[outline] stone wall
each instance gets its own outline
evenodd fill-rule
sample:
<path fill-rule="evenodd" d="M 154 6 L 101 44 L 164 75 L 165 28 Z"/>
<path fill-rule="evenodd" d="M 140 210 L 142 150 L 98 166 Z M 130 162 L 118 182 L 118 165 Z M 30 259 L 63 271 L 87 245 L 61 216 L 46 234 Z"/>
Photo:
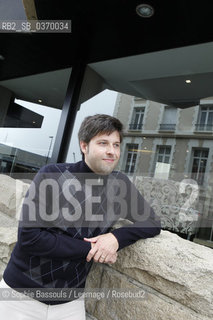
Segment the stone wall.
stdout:
<path fill-rule="evenodd" d="M 213 253 L 212 249 L 187 241 L 168 231 L 162 231 L 160 235 L 152 239 L 141 240 L 131 246 L 119 251 L 117 263 L 111 266 L 104 264 L 94 264 L 87 281 L 87 290 L 97 289 L 105 293 L 108 288 L 117 292 L 142 292 L 144 297 L 136 298 L 104 298 L 99 300 L 95 299 L 86 299 L 86 307 L 88 312 L 87 319 L 92 320 L 169 320 L 209 320 L 213 318 Z M 17 221 L 16 217 L 21 205 L 25 193 L 28 186 L 20 181 L 16 181 L 9 177 L 1 175 L 0 180 L 0 278 L 10 256 L 12 248 L 15 245 L 17 233 Z"/>
<path fill-rule="evenodd" d="M 118 320 L 122 319 L 147 320 L 209 320 L 213 318 L 213 253 L 212 249 L 187 241 L 168 231 L 162 231 L 160 235 L 152 239 L 141 240 L 131 246 L 120 251 L 117 262 L 113 266 L 97 264 L 95 263 L 87 281 L 88 292 L 90 288 L 114 288 L 120 292 L 120 290 L 126 292 L 128 289 L 133 292 L 140 289 L 145 292 L 144 298 L 138 299 L 131 298 L 129 299 L 104 299 L 97 301 L 91 299 L 87 301 L 87 310 L 99 320 Z"/>
<path fill-rule="evenodd" d="M 20 180 L 16 180 L 6 175 L 1 174 L 0 177 L 0 278 L 2 278 L 2 275 L 11 254 L 13 248 L 17 240 L 17 227 L 18 217 L 22 204 L 24 196 L 29 186 L 30 185 L 25 183 Z"/>

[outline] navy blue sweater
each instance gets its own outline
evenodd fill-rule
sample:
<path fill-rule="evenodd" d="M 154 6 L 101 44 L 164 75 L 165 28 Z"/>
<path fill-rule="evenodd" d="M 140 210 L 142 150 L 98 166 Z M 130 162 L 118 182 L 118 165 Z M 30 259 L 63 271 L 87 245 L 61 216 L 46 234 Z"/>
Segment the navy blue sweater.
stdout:
<path fill-rule="evenodd" d="M 12 254 L 3 276 L 6 283 L 13 288 L 84 288 L 86 279 L 92 264 L 86 261 L 86 257 L 91 248 L 91 244 L 83 240 L 84 237 L 91 237 L 110 232 L 117 238 L 119 245 L 119 250 L 139 240 L 155 236 L 160 233 L 160 221 L 152 209 L 128 178 L 120 172 L 113 172 L 107 176 L 95 175 L 83 160 L 74 164 L 52 164 L 44 166 L 36 175 L 28 191 L 23 204 L 18 232 L 18 240 Z M 111 231 L 111 227 L 119 218 L 126 218 L 134 223 Z M 61 303 L 60 301 L 42 301 L 51 304 Z"/>

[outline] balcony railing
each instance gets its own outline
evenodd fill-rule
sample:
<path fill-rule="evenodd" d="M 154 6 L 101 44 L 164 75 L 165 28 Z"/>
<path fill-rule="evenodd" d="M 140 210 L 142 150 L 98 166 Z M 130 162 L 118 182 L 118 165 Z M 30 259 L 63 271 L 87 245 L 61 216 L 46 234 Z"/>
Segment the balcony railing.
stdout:
<path fill-rule="evenodd" d="M 160 124 L 160 130 L 163 131 L 175 131 L 176 124 Z"/>
<path fill-rule="evenodd" d="M 196 131 L 212 131 L 213 133 L 213 124 L 202 124 L 199 123 L 195 124 L 195 127 Z"/>
<path fill-rule="evenodd" d="M 129 130 L 141 130 L 143 125 L 144 124 L 132 123 L 130 124 L 129 125 Z"/>

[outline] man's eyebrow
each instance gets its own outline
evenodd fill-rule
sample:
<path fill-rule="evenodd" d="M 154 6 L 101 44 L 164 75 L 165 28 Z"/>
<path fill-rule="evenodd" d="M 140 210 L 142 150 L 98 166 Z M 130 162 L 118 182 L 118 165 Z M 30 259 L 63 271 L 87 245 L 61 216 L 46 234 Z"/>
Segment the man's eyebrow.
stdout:
<path fill-rule="evenodd" d="M 110 140 L 104 139 L 98 139 L 97 142 L 104 141 L 108 142 Z M 120 144 L 122 142 L 118 141 L 116 141 L 112 143 L 119 143 Z"/>

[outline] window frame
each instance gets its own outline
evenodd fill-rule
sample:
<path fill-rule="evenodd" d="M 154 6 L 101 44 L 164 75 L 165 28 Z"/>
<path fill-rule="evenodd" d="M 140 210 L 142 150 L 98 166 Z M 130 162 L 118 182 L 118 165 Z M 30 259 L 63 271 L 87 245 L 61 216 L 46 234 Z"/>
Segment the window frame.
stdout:
<path fill-rule="evenodd" d="M 191 151 L 191 162 L 190 173 L 191 179 L 195 180 L 198 184 L 199 186 L 203 186 L 205 184 L 206 170 L 208 166 L 209 152 L 209 148 L 201 148 L 194 147 Z M 192 169 L 193 171 L 194 161 L 196 159 L 198 159 L 199 160 L 198 171 L 200 168 L 200 163 L 202 160 L 202 159 L 206 161 L 205 165 L 205 169 L 204 173 L 200 172 L 200 173 L 197 171 L 196 173 L 196 177 L 198 174 L 202 174 L 203 174 L 202 179 L 198 180 L 200 179 L 197 177 L 195 179 L 195 173 L 194 175 Z M 193 154 L 197 151 L 201 151 L 200 152 L 206 151 L 208 152 L 207 157 L 203 157 L 201 153 L 201 156 L 196 156 Z"/>
<path fill-rule="evenodd" d="M 136 171 L 135 169 L 137 169 L 138 150 L 139 145 L 135 143 L 127 143 L 125 149 L 126 150 L 125 155 L 124 166 L 123 166 L 125 174 L 129 175 L 133 175 Z M 131 156 L 130 163 L 131 165 L 134 161 L 133 167 L 134 165 L 133 171 L 131 170 L 126 171 L 127 165 L 127 164 L 129 153 Z M 132 155 L 134 157 L 135 155 L 135 160 L 132 159 Z M 130 151 L 132 150 L 129 148 L 131 148 L 135 151 Z M 130 169 L 130 164 L 129 166 Z M 132 165 L 131 166 L 132 168 Z"/>
<path fill-rule="evenodd" d="M 133 110 L 131 118 L 129 125 L 129 130 L 142 130 L 143 126 L 143 122 L 145 114 L 145 106 L 141 105 L 140 106 L 135 105 L 133 108 Z M 139 115 L 137 123 L 136 121 L 136 117 L 139 112 Z M 137 111 L 138 110 L 140 111 Z"/>

